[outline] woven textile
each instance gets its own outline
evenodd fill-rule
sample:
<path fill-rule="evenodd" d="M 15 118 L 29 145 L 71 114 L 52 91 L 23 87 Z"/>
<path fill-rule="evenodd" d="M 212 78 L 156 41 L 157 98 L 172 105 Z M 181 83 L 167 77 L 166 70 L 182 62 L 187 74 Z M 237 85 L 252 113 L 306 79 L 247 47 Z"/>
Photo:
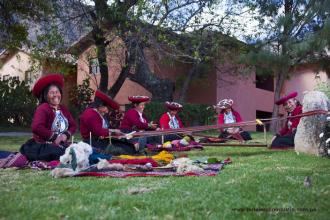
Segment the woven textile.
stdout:
<path fill-rule="evenodd" d="M 109 177 L 121 178 L 130 177 L 141 177 L 162 176 L 214 176 L 218 174 L 225 164 L 226 163 L 219 163 L 217 164 L 210 164 L 201 172 L 190 172 L 183 174 L 179 174 L 174 171 L 160 171 L 140 172 L 136 172 L 116 171 L 108 171 L 88 172 L 81 172 L 73 176 L 79 177 L 84 176 Z"/>

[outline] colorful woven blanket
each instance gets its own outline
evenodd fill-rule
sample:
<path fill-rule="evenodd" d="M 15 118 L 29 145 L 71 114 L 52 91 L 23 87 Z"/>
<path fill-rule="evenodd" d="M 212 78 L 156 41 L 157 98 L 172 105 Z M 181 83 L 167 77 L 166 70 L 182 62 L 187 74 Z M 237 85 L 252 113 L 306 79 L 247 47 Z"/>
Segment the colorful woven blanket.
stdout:
<path fill-rule="evenodd" d="M 174 171 L 157 171 L 139 172 L 129 171 L 131 172 L 123 171 L 102 171 L 84 172 L 80 172 L 74 175 L 74 176 L 79 177 L 86 176 L 107 177 L 125 178 L 126 177 L 136 177 L 167 176 L 214 176 L 218 174 L 225 164 L 226 163 L 219 163 L 217 164 L 209 164 L 203 171 L 197 172 L 188 172 L 183 174 L 179 174 Z"/>

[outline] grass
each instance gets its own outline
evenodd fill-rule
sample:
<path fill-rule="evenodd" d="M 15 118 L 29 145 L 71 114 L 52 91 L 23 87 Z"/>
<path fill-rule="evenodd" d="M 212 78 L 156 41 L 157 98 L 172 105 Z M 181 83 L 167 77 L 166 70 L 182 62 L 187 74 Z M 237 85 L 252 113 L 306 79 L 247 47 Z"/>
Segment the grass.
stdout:
<path fill-rule="evenodd" d="M 29 127 L 13 126 L 7 125 L 9 126 L 0 126 L 0 132 L 31 132 L 31 128 Z"/>
<path fill-rule="evenodd" d="M 49 171 L 19 170 L 8 169 L 0 170 L 0 219 L 263 219 L 267 218 L 282 219 L 328 219 L 330 213 L 329 209 L 330 199 L 330 164 L 328 159 L 315 157 L 302 154 L 298 155 L 293 151 L 271 151 L 265 148 L 258 148 L 228 147 L 222 148 L 208 147 L 203 151 L 196 151 L 188 152 L 189 156 L 194 158 L 211 156 L 223 159 L 230 157 L 234 162 L 230 165 L 226 166 L 218 176 L 212 177 L 148 177 L 119 179 L 115 178 L 102 178 L 88 177 L 57 179 L 52 178 Z M 27 137 L 0 137 L 0 150 L 17 150 Z M 303 185 L 305 176 L 310 176 L 312 180 L 312 186 L 308 188 Z M 253 137 L 262 140 L 262 134 L 254 133 Z"/>

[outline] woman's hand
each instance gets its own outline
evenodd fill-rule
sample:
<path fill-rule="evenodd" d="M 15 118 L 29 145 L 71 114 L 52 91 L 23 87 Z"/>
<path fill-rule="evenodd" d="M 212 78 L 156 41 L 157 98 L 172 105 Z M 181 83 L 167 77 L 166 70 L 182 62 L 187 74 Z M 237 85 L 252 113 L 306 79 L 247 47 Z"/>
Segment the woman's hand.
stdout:
<path fill-rule="evenodd" d="M 233 128 L 227 128 L 227 132 L 230 134 L 235 134 L 239 133 L 240 129 L 239 131 L 239 128 L 235 128 L 237 127 Z"/>
<path fill-rule="evenodd" d="M 110 132 L 113 133 L 121 135 L 124 134 L 119 130 L 121 129 L 109 129 Z"/>
<path fill-rule="evenodd" d="M 62 142 L 66 142 L 67 140 L 67 136 L 64 134 L 59 134 L 55 140 L 54 142 L 57 146 L 58 145 Z"/>

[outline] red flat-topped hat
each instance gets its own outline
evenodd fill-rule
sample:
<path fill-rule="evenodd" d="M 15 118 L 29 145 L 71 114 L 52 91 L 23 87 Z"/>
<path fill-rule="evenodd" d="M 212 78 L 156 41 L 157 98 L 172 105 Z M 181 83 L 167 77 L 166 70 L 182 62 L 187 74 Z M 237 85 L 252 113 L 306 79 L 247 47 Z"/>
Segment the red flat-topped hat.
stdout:
<path fill-rule="evenodd" d="M 234 103 L 232 99 L 224 99 L 220 101 L 219 101 L 217 105 L 215 106 L 221 109 L 225 109 L 231 107 L 232 107 L 232 106 Z"/>
<path fill-rule="evenodd" d="M 47 86 L 51 84 L 55 84 L 59 86 L 62 90 L 64 83 L 64 79 L 62 75 L 58 74 L 48 74 L 50 75 L 43 76 L 37 80 L 32 90 L 32 94 L 37 97 L 39 97 L 42 92 Z"/>
<path fill-rule="evenodd" d="M 107 95 L 99 90 L 96 90 L 95 95 L 95 97 L 99 98 L 102 101 L 108 106 L 115 110 L 118 110 L 120 107 L 118 103 L 112 99 Z"/>
<path fill-rule="evenodd" d="M 180 104 L 175 102 L 167 102 L 169 101 L 165 102 L 165 106 L 170 110 L 180 110 L 184 107 Z"/>
<path fill-rule="evenodd" d="M 298 94 L 297 92 L 293 92 L 281 98 L 275 102 L 276 105 L 280 105 L 283 104 L 288 100 L 296 97 Z"/>
<path fill-rule="evenodd" d="M 150 100 L 151 99 L 147 96 L 143 96 L 137 95 L 139 96 L 128 96 L 128 100 L 133 103 L 137 103 L 146 102 Z"/>

